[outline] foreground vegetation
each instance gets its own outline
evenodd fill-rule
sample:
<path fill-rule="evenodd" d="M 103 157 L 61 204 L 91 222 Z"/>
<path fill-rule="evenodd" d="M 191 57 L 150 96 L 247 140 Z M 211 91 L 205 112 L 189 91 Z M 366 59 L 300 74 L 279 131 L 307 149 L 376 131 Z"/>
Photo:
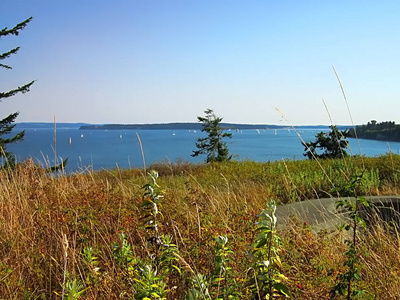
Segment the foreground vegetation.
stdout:
<path fill-rule="evenodd" d="M 400 155 L 388 155 L 375 158 L 356 157 L 339 160 L 286 161 L 270 163 L 241 162 L 231 161 L 217 164 L 195 165 L 187 163 L 167 164 L 155 164 L 148 168 L 158 171 L 149 178 L 146 171 L 136 169 L 106 171 L 66 176 L 50 176 L 41 168 L 29 161 L 19 165 L 14 172 L 1 171 L 0 210 L 0 298 L 15 299 L 46 299 L 63 297 L 67 299 L 159 299 L 265 299 L 272 295 L 283 297 L 286 292 L 293 299 L 324 299 L 345 297 L 331 291 L 344 291 L 340 284 L 347 275 L 352 275 L 352 289 L 363 292 L 362 299 L 400 299 L 398 284 L 400 273 L 400 241 L 395 231 L 380 227 L 358 232 L 352 258 L 349 256 L 348 233 L 340 230 L 316 232 L 302 220 L 294 219 L 283 228 L 275 229 L 272 199 L 279 205 L 313 198 L 334 196 L 348 186 L 354 175 L 363 174 L 363 182 L 356 186 L 359 193 L 365 195 L 400 195 Z M 350 274 L 349 260 L 356 272 Z"/>

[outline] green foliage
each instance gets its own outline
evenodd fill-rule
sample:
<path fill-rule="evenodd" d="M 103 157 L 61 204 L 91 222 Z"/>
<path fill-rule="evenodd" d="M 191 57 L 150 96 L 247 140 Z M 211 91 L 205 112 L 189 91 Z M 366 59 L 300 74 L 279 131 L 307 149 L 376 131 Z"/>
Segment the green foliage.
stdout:
<path fill-rule="evenodd" d="M 15 165 L 15 159 L 13 155 L 6 150 L 7 145 L 21 141 L 24 137 L 25 132 L 21 131 L 12 137 L 9 137 L 16 124 L 13 124 L 19 113 L 20 112 L 15 112 L 0 120 L 0 157 L 5 157 L 5 162 L 4 166 L 13 168 Z M 32 20 L 32 16 L 24 21 L 18 24 L 14 27 L 10 29 L 4 28 L 0 31 L 0 37 L 10 35 L 18 35 L 21 30 L 25 28 L 28 23 Z M 34 81 L 29 83 L 15 89 L 5 92 L 0 92 L 0 101 L 6 98 L 11 97 L 18 93 L 24 93 L 28 92 L 30 88 Z M 18 47 L 5 52 L 0 54 L 0 61 L 1 61 L 17 53 L 20 47 Z M 12 69 L 11 66 L 0 63 L 0 67 L 7 69 Z"/>
<path fill-rule="evenodd" d="M 170 274 L 174 272 L 181 274 L 181 271 L 177 263 L 178 261 L 176 254 L 178 254 L 178 250 L 176 244 L 172 244 L 172 237 L 168 235 L 161 235 L 161 243 L 160 266 L 160 271 L 161 269 L 164 274 Z"/>
<path fill-rule="evenodd" d="M 120 236 L 121 240 L 120 242 L 115 242 L 112 247 L 112 250 L 113 256 L 116 262 L 120 267 L 124 267 L 127 271 L 131 270 L 132 265 L 134 265 L 135 261 L 131 247 L 129 243 L 125 234 L 121 232 Z"/>
<path fill-rule="evenodd" d="M 50 167 L 46 169 L 46 171 L 51 173 L 52 172 L 64 171 L 66 166 L 68 162 L 68 159 L 70 158 L 67 158 L 63 160 L 62 159 L 61 163 L 55 166 Z"/>
<path fill-rule="evenodd" d="M 360 250 L 359 248 L 357 239 L 358 227 L 366 228 L 366 223 L 361 217 L 359 213 L 362 208 L 370 206 L 370 203 L 363 197 L 358 195 L 363 182 L 363 172 L 361 175 L 357 175 L 350 177 L 348 184 L 334 191 L 339 193 L 340 196 L 344 197 L 355 196 L 356 200 L 352 201 L 347 198 L 339 198 L 336 204 L 336 209 L 343 209 L 349 212 L 349 217 L 352 221 L 343 228 L 352 233 L 352 239 L 344 241 L 348 247 L 348 249 L 345 253 L 346 260 L 344 264 L 346 271 L 337 276 L 337 282 L 330 292 L 332 298 L 338 295 L 347 295 L 347 299 L 352 299 L 365 296 L 365 290 L 359 290 L 356 283 L 361 280 L 361 270 L 362 266 Z"/>
<path fill-rule="evenodd" d="M 211 284 L 212 290 L 211 294 L 214 299 L 240 299 L 238 289 L 238 284 L 235 278 L 232 274 L 234 270 L 231 266 L 232 262 L 232 255 L 235 253 L 228 247 L 228 237 L 226 235 L 215 238 L 216 246 L 215 251 L 214 266 L 214 270 L 212 275 Z"/>
<path fill-rule="evenodd" d="M 187 298 L 188 300 L 195 299 L 213 299 L 217 300 L 228 299 L 242 299 L 239 292 L 240 288 L 238 283 L 233 275 L 233 268 L 231 267 L 232 261 L 231 256 L 235 253 L 228 247 L 228 237 L 225 235 L 214 238 L 216 245 L 215 244 L 214 263 L 214 269 L 208 278 L 200 273 L 195 273 L 192 278 L 191 287 L 188 292 Z"/>
<path fill-rule="evenodd" d="M 164 191 L 161 188 L 157 183 L 158 173 L 154 171 L 149 172 L 150 182 L 143 186 L 143 198 L 140 206 L 142 214 L 141 218 L 143 227 L 146 233 L 148 259 L 135 257 L 132 248 L 127 239 L 125 234 L 121 234 L 121 242 L 113 244 L 113 255 L 117 264 L 124 269 L 126 282 L 130 284 L 135 291 L 135 299 L 167 299 L 167 295 L 170 290 L 168 287 L 169 277 L 175 273 L 180 274 L 181 272 L 177 263 L 178 259 L 177 252 L 178 254 L 177 246 L 173 244 L 171 236 L 160 234 L 160 226 L 159 219 L 163 216 L 160 210 Z"/>
<path fill-rule="evenodd" d="M 180 269 L 176 263 L 178 260 L 175 254 L 178 252 L 175 244 L 172 244 L 172 238 L 169 236 L 162 236 L 160 237 L 161 241 L 161 252 L 159 262 L 159 266 L 157 267 L 154 262 L 139 261 L 136 265 L 135 277 L 133 279 L 135 283 L 134 285 L 135 291 L 135 299 L 167 299 L 167 295 L 171 291 L 168 287 L 169 276 L 176 272 L 180 274 Z"/>
<path fill-rule="evenodd" d="M 93 279 L 99 272 L 100 271 L 98 258 L 95 254 L 93 247 L 85 247 L 83 250 L 82 257 L 83 255 L 83 261 L 87 270 L 87 275 L 86 280 L 89 284 Z"/>
<path fill-rule="evenodd" d="M 71 300 L 76 300 L 80 298 L 86 290 L 83 285 L 79 280 L 75 279 L 71 281 L 67 281 L 64 288 L 64 293 L 55 293 L 58 295 L 62 297 L 62 299 Z"/>
<path fill-rule="evenodd" d="M 229 154 L 229 150 L 225 142 L 223 142 L 223 138 L 231 138 L 232 134 L 223 132 L 223 129 L 220 125 L 222 118 L 216 116 L 212 109 L 205 110 L 206 117 L 198 117 L 198 121 L 202 123 L 202 127 L 201 131 L 207 133 L 207 137 L 198 139 L 196 146 L 199 150 L 193 152 L 191 156 L 195 157 L 202 154 L 207 154 L 206 162 L 221 162 L 231 160 L 232 156 Z"/>
<path fill-rule="evenodd" d="M 281 272 L 282 263 L 279 254 L 279 248 L 281 244 L 281 239 L 276 233 L 276 227 L 277 219 L 275 215 L 276 209 L 276 202 L 271 200 L 258 216 L 259 220 L 256 224 L 256 229 L 257 235 L 252 245 L 251 257 L 253 262 L 253 267 L 248 272 L 250 288 L 252 289 L 253 295 L 253 299 L 273 299 L 279 296 L 284 296 L 289 297 L 289 290 L 284 283 L 287 279 Z"/>
<path fill-rule="evenodd" d="M 65 299 L 72 300 L 78 299 L 85 291 L 84 286 L 79 280 L 75 279 L 73 281 L 69 281 L 66 283 L 65 290 L 66 294 L 63 296 L 66 296 Z"/>
<path fill-rule="evenodd" d="M 149 172 L 150 182 L 144 185 L 143 188 L 144 189 L 143 198 L 141 205 L 142 215 L 141 220 L 147 235 L 148 247 L 149 256 L 153 259 L 158 267 L 159 249 L 161 242 L 159 234 L 159 225 L 160 227 L 159 219 L 164 217 L 161 212 L 163 195 L 164 192 L 157 183 L 158 173 L 154 171 Z"/>
<path fill-rule="evenodd" d="M 113 246 L 113 255 L 116 263 L 124 269 L 124 280 L 133 287 L 135 292 L 134 299 L 167 299 L 167 295 L 170 290 L 167 285 L 169 277 L 175 271 L 180 273 L 180 269 L 176 264 L 177 258 L 175 255 L 177 251 L 176 245 L 171 243 L 171 237 L 167 236 L 161 236 L 161 246 L 160 263 L 158 268 L 153 261 L 146 261 L 142 259 L 134 257 L 131 246 L 127 241 L 125 235 L 121 235 L 121 243 L 115 243 Z"/>
<path fill-rule="evenodd" d="M 378 123 L 375 119 L 365 125 L 360 125 L 350 131 L 350 137 L 356 137 L 366 139 L 380 140 L 389 141 L 400 141 L 400 126 L 393 121 L 386 121 Z"/>
<path fill-rule="evenodd" d="M 147 250 L 149 254 L 150 262 L 139 268 L 139 278 L 134 278 L 138 285 L 136 287 L 138 291 L 136 298 L 139 299 L 166 299 L 167 287 L 167 283 L 170 275 L 177 271 L 180 275 L 180 270 L 176 263 L 179 259 L 174 255 L 178 252 L 176 245 L 172 243 L 172 238 L 168 235 L 164 235 L 160 234 L 160 218 L 164 218 L 161 212 L 164 190 L 157 184 L 158 174 L 156 171 L 149 172 L 150 182 L 143 186 L 144 191 L 143 195 L 143 199 L 141 204 L 142 214 L 141 220 L 147 235 Z"/>
<path fill-rule="evenodd" d="M 349 136 L 349 130 L 340 131 L 337 127 L 332 125 L 330 127 L 331 131 L 327 133 L 328 132 L 319 132 L 316 136 L 316 140 L 313 142 L 302 142 L 302 145 L 306 148 L 304 149 L 305 153 L 303 155 L 310 159 L 314 159 L 321 158 L 319 159 L 336 158 L 340 158 L 347 157 L 348 153 L 344 150 L 349 146 L 346 140 Z M 320 154 L 316 153 L 318 149 L 324 152 Z"/>
<path fill-rule="evenodd" d="M 198 273 L 193 276 L 192 281 L 192 288 L 188 290 L 190 291 L 188 293 L 187 300 L 206 300 L 211 299 L 211 298 L 208 287 L 208 283 L 207 278 L 203 275 L 199 273 Z"/>
<path fill-rule="evenodd" d="M 134 279 L 137 284 L 136 287 L 135 299 L 155 299 L 159 300 L 163 299 L 167 299 L 167 292 L 166 285 L 162 277 L 158 276 L 157 271 L 152 265 L 146 265 L 143 267 L 139 267 L 140 273 L 140 277 Z"/>
<path fill-rule="evenodd" d="M 213 274 L 213 278 L 212 282 L 216 289 L 215 295 L 217 299 L 224 299 L 230 294 L 229 287 L 231 286 L 229 280 L 229 274 L 232 269 L 229 265 L 229 255 L 234 254 L 227 245 L 228 241 L 227 236 L 220 236 L 217 238 L 215 238 L 216 243 L 215 264 L 215 268 Z"/>

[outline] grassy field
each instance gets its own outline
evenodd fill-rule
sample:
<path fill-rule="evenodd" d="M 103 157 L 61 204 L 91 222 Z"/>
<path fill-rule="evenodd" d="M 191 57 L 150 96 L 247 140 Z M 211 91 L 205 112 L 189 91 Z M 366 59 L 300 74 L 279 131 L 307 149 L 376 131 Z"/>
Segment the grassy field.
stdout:
<path fill-rule="evenodd" d="M 386 155 L 377 158 L 355 157 L 343 160 L 305 161 L 286 161 L 266 163 L 257 163 L 249 161 L 201 165 L 185 163 L 167 164 L 154 164 L 147 169 L 157 171 L 159 176 L 155 183 L 143 169 L 115 170 L 72 175 L 50 176 L 30 161 L 20 164 L 14 172 L 1 171 L 0 208 L 0 299 L 7 299 L 107 299 L 145 299 L 145 295 L 152 299 L 187 299 L 258 299 L 263 296 L 261 280 L 254 275 L 261 270 L 258 259 L 266 245 L 271 264 L 266 275 L 269 283 L 279 283 L 287 287 L 292 299 L 329 299 L 331 291 L 348 271 L 349 256 L 344 255 L 350 246 L 346 242 L 348 232 L 341 230 L 315 232 L 304 220 L 293 219 L 283 228 L 273 231 L 273 243 L 263 245 L 260 241 L 260 215 L 272 199 L 279 205 L 309 199 L 338 196 L 339 191 L 346 187 L 355 175 L 363 174 L 362 184 L 357 185 L 357 193 L 364 195 L 400 195 L 400 155 Z M 396 230 L 383 226 L 375 226 L 369 230 L 359 231 L 355 238 L 360 278 L 354 278 L 352 289 L 364 291 L 362 299 L 400 299 L 399 279 L 400 275 L 400 242 Z M 268 221 L 268 213 L 264 211 L 264 222 Z M 338 295 L 331 298 L 339 299 L 347 297 Z"/>

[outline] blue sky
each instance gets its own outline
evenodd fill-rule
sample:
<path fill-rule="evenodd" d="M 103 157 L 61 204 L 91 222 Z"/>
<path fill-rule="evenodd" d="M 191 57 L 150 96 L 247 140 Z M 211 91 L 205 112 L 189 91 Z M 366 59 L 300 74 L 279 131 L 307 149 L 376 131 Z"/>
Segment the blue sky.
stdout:
<path fill-rule="evenodd" d="M 12 66 L 13 70 L 1 70 L 0 91 L 6 91 L 36 79 L 30 92 L 4 100 L 1 105 L 3 115 L 19 110 L 18 122 L 52 122 L 55 115 L 57 122 L 125 123 L 195 122 L 206 108 L 211 108 L 227 122 L 262 124 L 331 124 L 330 119 L 323 103 L 324 99 L 334 124 L 351 124 L 351 120 L 332 66 L 336 68 L 345 90 L 353 120 L 357 125 L 373 119 L 380 121 L 393 120 L 400 124 L 399 108 L 400 92 L 400 1 L 266 1 L 218 1 L 212 0 L 192 1 L 118 0 L 112 1 L 90 0 L 2 0 L 0 4 L 0 28 L 9 28 L 31 16 L 35 19 L 17 36 L 3 37 L 0 41 L 0 53 L 17 46 L 21 47 L 20 52 L 4 62 Z"/>

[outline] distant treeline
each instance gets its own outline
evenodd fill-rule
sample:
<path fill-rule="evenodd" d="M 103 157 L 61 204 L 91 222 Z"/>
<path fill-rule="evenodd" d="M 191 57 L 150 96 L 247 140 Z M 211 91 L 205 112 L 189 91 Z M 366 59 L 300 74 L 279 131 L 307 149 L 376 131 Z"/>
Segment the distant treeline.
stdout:
<path fill-rule="evenodd" d="M 365 125 L 360 125 L 356 126 L 356 133 L 358 138 L 367 139 L 387 141 L 400 141 L 400 125 L 396 125 L 394 121 L 387 121 L 379 123 L 375 120 L 373 120 Z M 356 137 L 354 129 L 350 129 L 350 137 Z"/>
<path fill-rule="evenodd" d="M 183 129 L 184 130 L 202 130 L 202 123 L 158 123 L 156 124 L 116 124 L 94 125 L 84 125 L 79 128 L 82 130 L 142 130 L 149 129 L 158 130 L 162 129 L 177 130 Z M 221 123 L 221 126 L 225 129 L 239 130 L 254 129 L 280 129 L 288 127 L 286 126 L 271 125 L 249 124 L 239 124 L 225 123 Z"/>

